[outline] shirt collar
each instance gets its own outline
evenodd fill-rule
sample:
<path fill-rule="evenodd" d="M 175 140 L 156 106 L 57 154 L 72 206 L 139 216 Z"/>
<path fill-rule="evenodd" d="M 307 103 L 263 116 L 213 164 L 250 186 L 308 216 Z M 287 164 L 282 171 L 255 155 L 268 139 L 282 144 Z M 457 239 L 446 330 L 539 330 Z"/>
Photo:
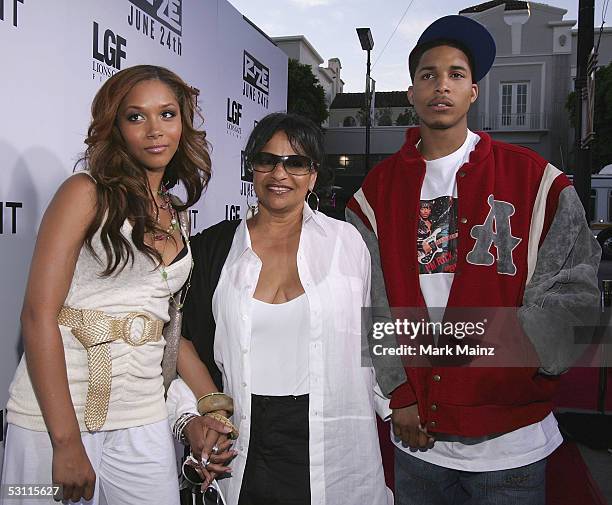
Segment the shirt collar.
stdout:
<path fill-rule="evenodd" d="M 324 222 L 324 217 L 320 211 L 313 211 L 307 203 L 305 202 L 303 209 L 303 220 L 302 225 L 303 229 L 307 228 L 308 226 L 313 225 L 317 227 L 322 234 L 322 235 L 327 236 L 326 228 Z"/>
<path fill-rule="evenodd" d="M 413 127 L 406 130 L 406 140 L 400 150 L 401 155 L 407 162 L 423 164 L 424 160 L 421 155 L 416 146 L 420 141 L 420 127 Z M 487 157 L 491 151 L 492 139 L 486 132 L 476 132 L 480 139 L 471 153 L 469 159 L 469 163 L 479 163 Z"/>

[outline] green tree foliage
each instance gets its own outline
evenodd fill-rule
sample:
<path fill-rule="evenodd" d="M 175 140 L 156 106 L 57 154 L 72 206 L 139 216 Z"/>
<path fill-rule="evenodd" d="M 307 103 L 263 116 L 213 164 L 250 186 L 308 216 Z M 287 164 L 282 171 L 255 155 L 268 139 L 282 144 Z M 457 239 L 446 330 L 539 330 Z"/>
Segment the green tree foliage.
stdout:
<path fill-rule="evenodd" d="M 376 111 L 376 121 L 378 126 L 392 126 L 393 124 L 392 115 L 392 111 L 390 107 L 386 107 Z"/>
<path fill-rule="evenodd" d="M 325 93 L 323 88 L 313 73 L 311 67 L 294 59 L 289 59 L 288 66 L 288 95 L 287 104 L 288 112 L 302 115 L 309 118 L 317 124 L 320 125 L 326 120 L 329 115 L 325 99 Z"/>
<path fill-rule="evenodd" d="M 357 112 L 357 119 L 359 123 L 360 126 L 366 126 L 367 118 L 367 110 L 364 104 Z M 372 127 L 373 123 L 373 119 L 372 117 L 370 118 L 371 122 L 370 124 Z"/>
<path fill-rule="evenodd" d="M 413 108 L 407 108 L 400 114 L 399 114 L 396 120 L 396 126 L 412 126 L 418 124 L 418 118 Z"/>
<path fill-rule="evenodd" d="M 595 77 L 595 89 L 594 122 L 595 138 L 592 144 L 592 155 L 593 171 L 596 172 L 606 165 L 612 163 L 612 131 L 612 62 L 608 65 L 597 70 Z M 570 116 L 570 122 L 575 129 L 576 123 L 576 113 L 577 109 L 576 100 L 576 92 L 571 92 L 566 101 L 566 109 Z"/>

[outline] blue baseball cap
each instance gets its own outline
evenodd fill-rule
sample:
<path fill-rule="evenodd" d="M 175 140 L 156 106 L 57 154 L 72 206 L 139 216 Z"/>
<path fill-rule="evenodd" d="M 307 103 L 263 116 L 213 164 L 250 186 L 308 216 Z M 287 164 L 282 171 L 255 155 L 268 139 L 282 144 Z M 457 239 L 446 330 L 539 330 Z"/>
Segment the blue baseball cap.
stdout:
<path fill-rule="evenodd" d="M 495 41 L 487 29 L 480 23 L 468 17 L 457 15 L 449 15 L 436 20 L 423 32 L 409 56 L 409 64 L 410 72 L 413 79 L 418 60 L 422 54 L 420 50 L 423 46 L 430 46 L 435 47 L 435 41 L 452 41 L 463 47 L 468 51 L 467 55 L 473 66 L 473 81 L 478 82 L 489 72 L 495 58 L 496 50 Z"/>

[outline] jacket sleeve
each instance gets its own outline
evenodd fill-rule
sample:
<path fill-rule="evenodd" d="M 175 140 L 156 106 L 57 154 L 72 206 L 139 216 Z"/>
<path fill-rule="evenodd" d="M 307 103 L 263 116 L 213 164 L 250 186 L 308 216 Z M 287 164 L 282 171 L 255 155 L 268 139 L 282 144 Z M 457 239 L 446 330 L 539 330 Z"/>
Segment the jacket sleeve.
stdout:
<path fill-rule="evenodd" d="M 538 252 L 534 271 L 526 286 L 522 305 L 518 311 L 519 322 L 537 352 L 541 364 L 540 372 L 549 375 L 557 375 L 566 371 L 585 349 L 585 341 L 590 339 L 598 322 L 600 293 L 598 286 L 597 274 L 601 254 L 601 250 L 587 223 L 582 205 L 573 187 L 569 186 L 560 192 L 554 217 Z"/>
<path fill-rule="evenodd" d="M 366 245 L 370 255 L 371 269 L 370 301 L 372 308 L 372 324 L 391 321 L 391 316 L 385 288 L 384 280 L 380 262 L 380 257 L 377 236 L 361 220 L 357 214 L 347 208 L 346 213 L 347 222 L 351 223 L 360 233 Z M 377 355 L 373 349 L 374 345 L 380 345 L 385 348 L 397 347 L 397 343 L 394 335 L 386 336 L 379 340 L 374 339 L 370 330 L 367 336 L 367 343 L 376 376 L 376 380 L 385 396 L 391 397 L 391 393 L 401 385 L 406 383 L 407 379 L 401 358 L 397 356 Z"/>

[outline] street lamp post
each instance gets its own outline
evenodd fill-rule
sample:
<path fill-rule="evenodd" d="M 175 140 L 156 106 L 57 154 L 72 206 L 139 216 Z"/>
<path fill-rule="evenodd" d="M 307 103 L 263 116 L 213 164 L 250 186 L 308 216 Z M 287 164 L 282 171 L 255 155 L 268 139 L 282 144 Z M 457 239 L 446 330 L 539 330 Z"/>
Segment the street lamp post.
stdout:
<path fill-rule="evenodd" d="M 576 101 L 576 126 L 575 130 L 576 168 L 574 175 L 574 185 L 578 195 L 585 209 L 586 216 L 588 221 L 592 220 L 590 205 L 592 162 L 591 146 L 592 137 L 592 118 L 588 106 L 593 99 L 592 92 L 589 88 L 589 77 L 594 71 L 593 64 L 589 65 L 594 44 L 594 0 L 579 0 L 577 55 L 577 73 L 575 81 Z"/>
<path fill-rule="evenodd" d="M 371 115 L 371 79 L 370 75 L 371 67 L 371 62 L 370 55 L 374 45 L 372 34 L 370 28 L 358 28 L 356 29 L 362 49 L 367 52 L 367 64 L 366 79 L 365 98 L 366 120 L 365 158 L 365 169 L 366 175 L 369 171 L 370 139 Z"/>

